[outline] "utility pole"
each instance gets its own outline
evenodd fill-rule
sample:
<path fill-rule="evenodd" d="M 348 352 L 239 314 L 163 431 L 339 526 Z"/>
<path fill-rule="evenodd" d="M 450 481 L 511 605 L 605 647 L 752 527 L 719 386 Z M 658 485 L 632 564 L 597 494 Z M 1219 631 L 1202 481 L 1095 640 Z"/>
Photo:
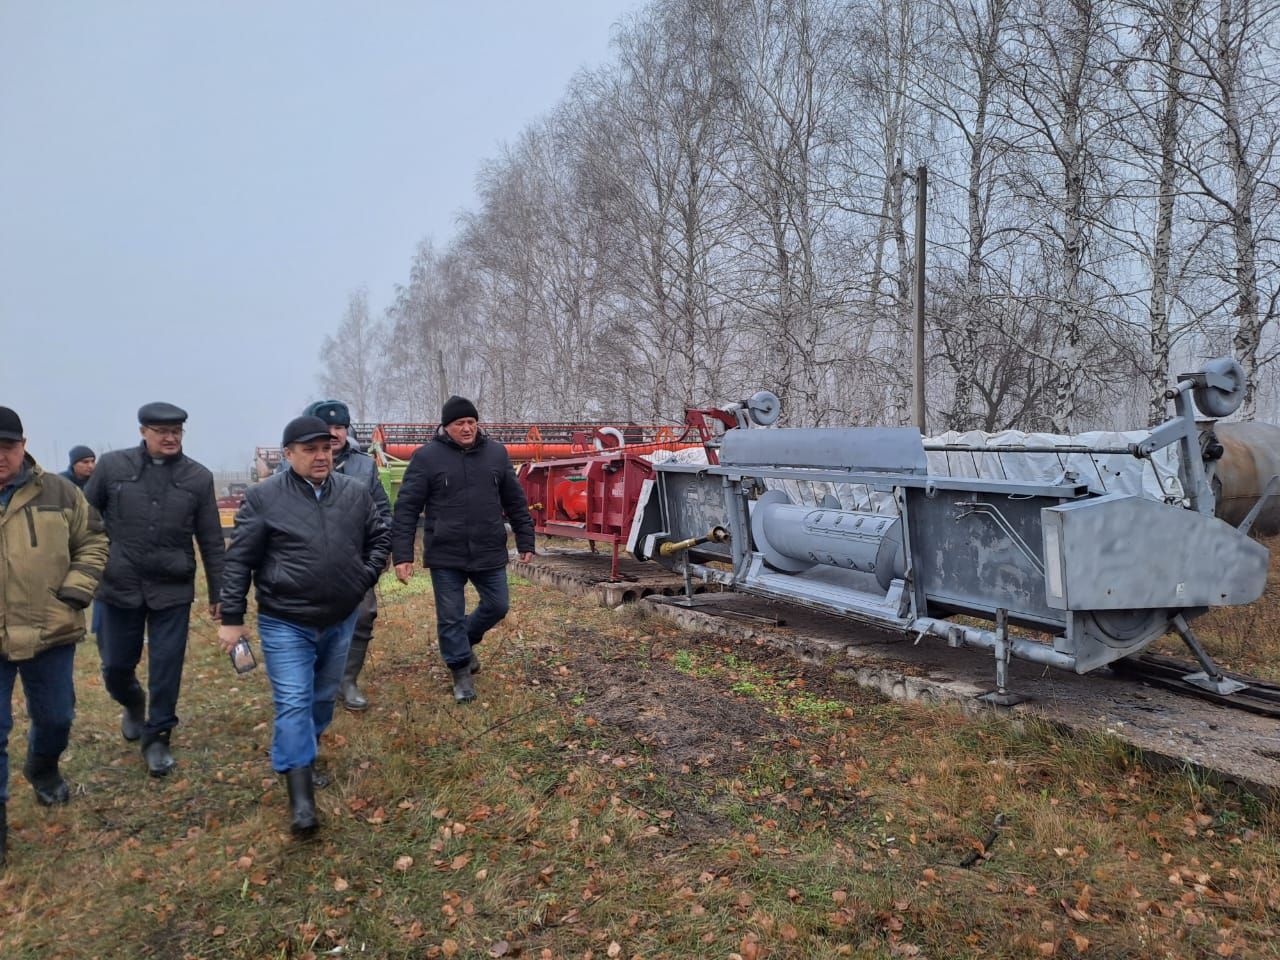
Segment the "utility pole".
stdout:
<path fill-rule="evenodd" d="M 919 165 L 913 177 L 916 187 L 914 305 L 913 328 L 913 419 L 920 432 L 927 435 L 927 414 L 925 404 L 925 265 L 927 210 L 927 166 Z"/>

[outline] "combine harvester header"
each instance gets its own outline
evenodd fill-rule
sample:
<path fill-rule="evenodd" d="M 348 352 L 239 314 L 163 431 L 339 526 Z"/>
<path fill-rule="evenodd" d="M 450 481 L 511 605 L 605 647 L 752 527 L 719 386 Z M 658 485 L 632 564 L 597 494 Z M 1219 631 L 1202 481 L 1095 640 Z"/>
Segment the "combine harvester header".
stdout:
<path fill-rule="evenodd" d="M 1136 653 L 1170 630 L 1179 633 L 1204 668 L 1185 680 L 1224 695 L 1242 686 L 1221 674 L 1192 633 L 1190 621 L 1212 607 L 1249 604 L 1262 595 L 1270 554 L 1248 532 L 1280 483 L 1270 472 L 1276 452 L 1249 457 L 1253 506 L 1240 517 L 1244 483 L 1238 463 L 1216 475 L 1226 448 L 1209 425 L 1197 425 L 1195 407 L 1214 420 L 1234 413 L 1243 398 L 1243 373 L 1234 361 L 1224 358 L 1183 376 L 1166 397 L 1175 403 L 1173 419 L 1124 443 L 928 443 L 914 428 L 736 429 L 724 434 L 718 464 L 655 463 L 641 490 L 628 541 L 633 555 L 706 582 L 761 596 L 795 602 L 915 635 L 941 637 L 950 647 L 985 647 L 995 657 L 997 703 L 1017 702 L 1006 686 L 1011 656 L 1082 674 Z M 1175 452 L 1176 487 L 1150 495 L 1101 488 L 1099 479 L 1060 465 L 1062 456 L 1082 454 L 1091 465 L 1115 456 L 1136 464 Z M 938 472 L 929 453 L 1038 459 L 1049 466 L 1041 476 L 957 476 Z M 1236 526 L 1215 516 L 1215 491 L 1231 490 Z M 1014 624 L 1049 637 L 1048 642 L 1009 632 Z M 1242 431 L 1224 428 L 1224 441 L 1237 442 Z"/>

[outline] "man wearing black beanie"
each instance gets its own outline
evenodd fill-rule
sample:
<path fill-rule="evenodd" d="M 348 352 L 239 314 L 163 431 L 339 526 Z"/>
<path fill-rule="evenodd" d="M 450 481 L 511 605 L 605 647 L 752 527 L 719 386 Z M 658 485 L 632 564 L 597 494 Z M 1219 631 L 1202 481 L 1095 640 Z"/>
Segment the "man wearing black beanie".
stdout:
<path fill-rule="evenodd" d="M 67 469 L 62 471 L 60 475 L 74 484 L 83 491 L 95 468 L 96 462 L 96 456 L 93 450 L 87 446 L 77 445 L 70 450 Z"/>
<path fill-rule="evenodd" d="M 505 517 L 512 527 L 522 562 L 532 558 L 535 547 L 534 528 L 523 490 L 518 483 L 505 447 L 479 430 L 477 407 L 467 398 L 452 396 L 443 404 L 441 422 L 432 441 L 416 450 L 408 465 L 394 509 L 392 525 L 392 554 L 397 578 L 406 583 L 413 573 L 414 543 L 419 517 L 426 512 L 423 540 L 423 563 L 430 571 L 435 597 L 439 650 L 452 675 L 454 699 L 461 704 L 476 698 L 472 675 L 480 670 L 474 648 L 507 613 L 509 600 L 505 566 L 508 561 Z M 481 602 L 468 616 L 465 607 L 465 587 L 468 580 L 477 588 Z"/>

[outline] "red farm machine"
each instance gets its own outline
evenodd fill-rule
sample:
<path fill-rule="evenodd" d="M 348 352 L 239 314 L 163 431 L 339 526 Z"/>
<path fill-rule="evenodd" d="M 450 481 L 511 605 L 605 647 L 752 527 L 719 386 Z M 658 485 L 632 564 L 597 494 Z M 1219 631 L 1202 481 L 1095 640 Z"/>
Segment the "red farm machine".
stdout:
<path fill-rule="evenodd" d="M 598 543 L 608 544 L 611 551 L 610 578 L 615 581 L 621 578 L 618 561 L 619 548 L 627 542 L 643 486 L 654 474 L 652 458 L 676 451 L 703 448 L 707 463 L 717 464 L 719 439 L 725 431 L 742 425 L 749 409 L 759 411 L 762 417 L 776 416 L 779 401 L 771 394 L 760 392 L 747 401 L 716 409 L 686 409 L 684 426 L 669 429 L 662 442 L 625 443 L 625 438 L 597 432 L 591 451 L 525 461 L 517 473 L 527 498 L 537 534 L 589 541 L 594 552 Z"/>

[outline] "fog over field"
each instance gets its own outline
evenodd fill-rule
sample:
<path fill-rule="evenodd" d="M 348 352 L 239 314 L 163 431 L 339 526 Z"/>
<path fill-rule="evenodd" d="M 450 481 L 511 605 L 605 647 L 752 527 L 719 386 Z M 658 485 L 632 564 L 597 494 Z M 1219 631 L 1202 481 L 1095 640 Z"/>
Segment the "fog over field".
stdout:
<path fill-rule="evenodd" d="M 318 396 L 319 346 L 340 322 L 350 290 L 367 285 L 375 302 L 391 296 L 421 239 L 449 239 L 457 212 L 472 203 L 477 168 L 526 124 L 552 109 L 575 72 L 607 58 L 612 25 L 636 5 L 630 0 L 491 0 L 357 4 L 333 2 L 84 4 L 14 0 L 0 5 L 0 143 L 0 403 L 15 407 L 24 419 L 32 453 L 44 464 L 61 470 L 69 447 L 85 442 L 99 451 L 137 442 L 135 411 L 144 402 L 163 398 L 189 410 L 187 451 L 213 468 L 243 468 L 256 443 L 275 442 L 283 423 Z"/>

